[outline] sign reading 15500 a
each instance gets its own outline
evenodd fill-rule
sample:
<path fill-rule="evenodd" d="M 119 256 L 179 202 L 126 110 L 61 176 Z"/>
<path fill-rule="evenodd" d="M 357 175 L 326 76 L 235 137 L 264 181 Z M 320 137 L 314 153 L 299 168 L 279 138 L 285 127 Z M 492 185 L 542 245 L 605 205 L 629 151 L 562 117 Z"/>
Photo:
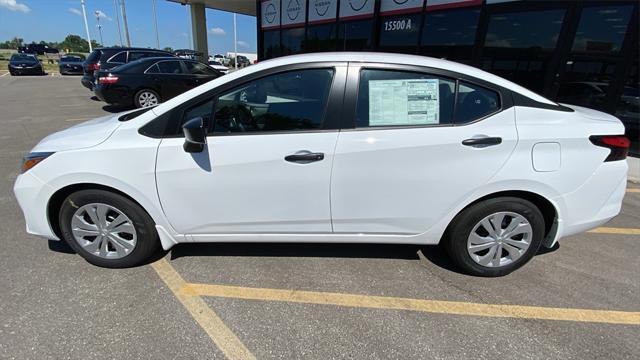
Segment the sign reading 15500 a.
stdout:
<path fill-rule="evenodd" d="M 397 18 L 392 20 L 387 20 L 383 22 L 383 31 L 394 32 L 410 32 L 417 31 L 417 24 L 410 18 Z"/>

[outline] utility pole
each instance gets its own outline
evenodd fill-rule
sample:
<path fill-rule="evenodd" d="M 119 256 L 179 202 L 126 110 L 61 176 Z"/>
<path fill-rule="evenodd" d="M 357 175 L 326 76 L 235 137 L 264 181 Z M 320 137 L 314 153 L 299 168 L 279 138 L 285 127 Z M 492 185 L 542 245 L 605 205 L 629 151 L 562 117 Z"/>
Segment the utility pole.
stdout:
<path fill-rule="evenodd" d="M 154 0 L 152 0 L 153 13 L 154 25 L 155 32 L 156 38 L 156 48 L 159 49 L 160 49 L 159 39 L 158 28 L 157 20 L 156 5 L 156 1 Z"/>
<path fill-rule="evenodd" d="M 125 0 L 121 0 L 121 7 L 125 36 L 127 44 L 127 47 L 131 47 L 131 43 L 129 35 L 127 20 L 126 15 L 125 4 Z"/>
<path fill-rule="evenodd" d="M 238 63 L 237 44 L 237 34 L 236 17 L 236 13 L 233 14 L 234 32 L 234 54 L 235 52 L 234 62 L 235 70 L 239 69 L 238 68 Z"/>
<path fill-rule="evenodd" d="M 89 46 L 89 51 L 91 54 L 92 50 L 92 47 L 89 29 L 87 19 L 86 13 L 85 4 L 84 0 L 80 0 L 83 15 L 86 33 Z"/>
<path fill-rule="evenodd" d="M 94 12 L 94 13 L 96 17 L 97 25 L 99 32 L 101 42 L 100 42 L 103 47 L 104 45 L 102 33 L 102 26 L 100 23 L 100 13 L 97 11 Z"/>
<path fill-rule="evenodd" d="M 117 0 L 114 0 L 114 7 L 117 24 L 118 33 L 119 37 L 119 43 L 122 48 L 123 45 L 122 36 L 120 24 L 120 19 L 118 7 Z"/>

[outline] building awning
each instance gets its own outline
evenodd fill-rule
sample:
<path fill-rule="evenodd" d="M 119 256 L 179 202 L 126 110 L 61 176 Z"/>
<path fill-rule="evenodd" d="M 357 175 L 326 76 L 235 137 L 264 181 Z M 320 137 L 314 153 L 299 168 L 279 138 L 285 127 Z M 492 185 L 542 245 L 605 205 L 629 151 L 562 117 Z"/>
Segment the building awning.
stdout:
<path fill-rule="evenodd" d="M 231 1 L 227 0 L 166 0 L 168 1 L 183 4 L 203 4 L 207 8 L 215 9 L 225 11 L 242 14 L 253 16 L 257 16 L 257 2 L 252 0 Z"/>

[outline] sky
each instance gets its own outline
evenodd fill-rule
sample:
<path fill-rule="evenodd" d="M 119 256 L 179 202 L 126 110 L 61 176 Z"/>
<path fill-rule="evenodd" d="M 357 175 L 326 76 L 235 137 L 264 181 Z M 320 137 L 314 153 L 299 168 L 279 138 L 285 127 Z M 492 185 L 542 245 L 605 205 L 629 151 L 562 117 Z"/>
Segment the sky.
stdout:
<path fill-rule="evenodd" d="M 32 41 L 61 41 L 69 34 L 79 35 L 86 39 L 86 34 L 79 0 L 0 0 L 0 41 L 5 41 L 15 37 L 21 37 L 28 43 Z M 175 49 L 192 48 L 190 42 L 191 27 L 189 7 L 164 0 L 156 0 L 160 48 L 169 47 Z M 126 12 L 132 46 L 143 47 L 156 47 L 152 10 L 152 0 L 126 0 Z M 105 46 L 120 45 L 114 5 L 114 0 L 85 0 L 91 38 L 100 41 L 95 12 L 98 12 Z M 216 10 L 206 9 L 209 54 L 224 53 L 234 51 L 233 36 L 233 13 Z M 256 52 L 256 17 L 237 14 L 237 32 L 238 52 Z"/>

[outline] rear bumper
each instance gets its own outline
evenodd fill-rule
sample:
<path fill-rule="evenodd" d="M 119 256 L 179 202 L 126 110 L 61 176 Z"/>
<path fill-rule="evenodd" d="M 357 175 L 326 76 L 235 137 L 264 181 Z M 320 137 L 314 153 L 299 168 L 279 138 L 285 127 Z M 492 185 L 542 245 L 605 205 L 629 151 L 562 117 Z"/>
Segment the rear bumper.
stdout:
<path fill-rule="evenodd" d="M 86 88 L 93 91 L 93 90 L 95 86 L 94 82 L 94 78 L 85 74 L 82 78 L 81 80 L 81 84 Z"/>
<path fill-rule="evenodd" d="M 554 203 L 563 204 L 563 209 L 558 220 L 558 230 L 555 238 L 551 246 L 561 237 L 573 235 L 595 228 L 604 224 L 620 213 L 627 184 L 628 163 L 624 160 L 603 163 L 586 182 L 574 191 L 554 199 Z"/>
<path fill-rule="evenodd" d="M 118 105 L 133 105 L 133 96 L 128 89 L 121 86 L 103 85 L 97 84 L 94 89 L 94 92 L 99 99 L 109 104 Z"/>
<path fill-rule="evenodd" d="M 24 215 L 27 233 L 43 237 L 49 239 L 60 240 L 53 231 L 48 220 L 47 211 L 48 201 L 53 193 L 53 189 L 35 176 L 28 172 L 18 176 L 14 185 L 14 194 Z"/>

